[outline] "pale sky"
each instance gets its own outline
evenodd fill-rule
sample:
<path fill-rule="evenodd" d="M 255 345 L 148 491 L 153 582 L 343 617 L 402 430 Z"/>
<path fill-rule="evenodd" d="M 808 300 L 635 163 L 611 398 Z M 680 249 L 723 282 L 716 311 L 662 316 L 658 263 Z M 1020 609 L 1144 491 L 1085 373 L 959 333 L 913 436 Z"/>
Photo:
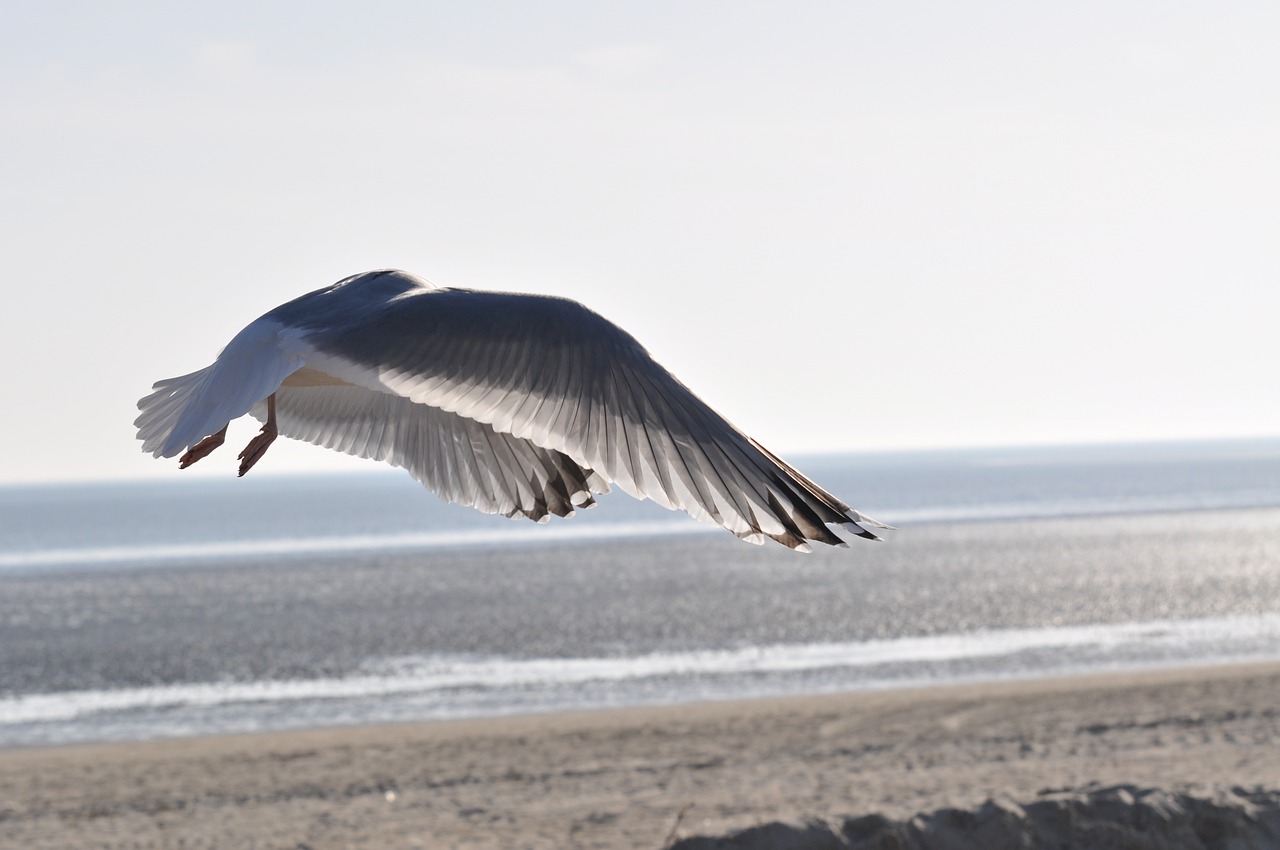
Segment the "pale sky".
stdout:
<path fill-rule="evenodd" d="M 533 3 L 7 3 L 0 35 L 0 212 L 3 228 L 0 354 L 6 366 L 0 482 L 178 475 L 175 462 L 144 457 L 134 437 L 135 404 L 155 380 L 203 367 L 243 325 L 279 303 L 360 270 L 398 266 L 442 284 L 573 296 L 633 332 L 662 363 L 746 431 L 780 453 L 1280 434 L 1280 3 L 550 2 Z M 317 447 L 276 445 L 255 472 L 333 468 L 335 455 Z M 186 474 L 234 476 L 235 454 L 258 427 L 245 421 L 223 449 Z"/>

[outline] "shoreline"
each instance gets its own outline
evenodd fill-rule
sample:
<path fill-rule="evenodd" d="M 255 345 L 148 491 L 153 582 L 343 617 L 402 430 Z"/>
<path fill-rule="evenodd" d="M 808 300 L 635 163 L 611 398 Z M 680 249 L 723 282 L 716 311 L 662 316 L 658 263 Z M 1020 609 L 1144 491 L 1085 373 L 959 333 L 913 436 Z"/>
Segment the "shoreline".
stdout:
<path fill-rule="evenodd" d="M 414 730 L 418 727 L 445 725 L 501 725 L 539 718 L 584 718 L 599 714 L 621 717 L 628 713 L 650 714 L 720 707 L 798 703 L 827 699 L 842 700 L 880 694 L 911 693 L 958 689 L 997 689 L 1002 686 L 1034 685 L 1038 682 L 1108 680 L 1119 677 L 1158 675 L 1163 672 L 1213 671 L 1233 667 L 1280 667 L 1280 653 L 1265 655 L 1126 664 L 1104 667 L 1065 668 L 1046 672 L 1022 672 L 993 676 L 978 672 L 976 676 L 930 680 L 915 678 L 899 681 L 875 680 L 864 686 L 783 694 L 739 695 L 663 702 L 520 710 L 464 716 L 426 717 L 383 721 L 318 723 L 313 726 L 284 727 L 245 731 L 219 731 L 111 739 L 0 744 L 0 757 L 14 751 L 159 745 L 183 741 L 253 739 L 258 737 L 320 734 L 387 728 Z"/>
<path fill-rule="evenodd" d="M 0 843 L 33 848 L 261 846 L 280 847 L 660 847 L 679 819 L 678 836 L 713 835 L 775 821 L 792 822 L 875 813 L 901 818 L 947 806 L 976 806 L 991 797 L 1028 800 L 1041 790 L 1126 782 L 1178 791 L 1242 786 L 1280 789 L 1280 662 L 1269 661 L 804 696 L 158 740 L 13 748 L 0 753 Z"/>

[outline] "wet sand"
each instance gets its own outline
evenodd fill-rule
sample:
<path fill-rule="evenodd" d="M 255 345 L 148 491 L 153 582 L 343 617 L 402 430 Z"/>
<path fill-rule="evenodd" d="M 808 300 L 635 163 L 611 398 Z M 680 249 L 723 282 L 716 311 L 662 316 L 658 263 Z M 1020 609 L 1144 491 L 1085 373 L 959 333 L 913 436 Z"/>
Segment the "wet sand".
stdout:
<path fill-rule="evenodd" d="M 995 798 L 1000 812 L 1016 812 L 1049 792 L 1121 784 L 1193 795 L 1198 799 L 1261 799 L 1280 791 L 1280 662 L 938 688 L 642 709 L 135 743 L 0 751 L 0 846 L 30 848 L 546 848 L 662 848 L 703 836 L 721 836 L 766 824 L 838 823 L 873 813 L 898 820 L 952 806 L 975 810 Z M 794 846 L 802 830 L 788 827 L 777 841 L 741 839 L 732 846 Z"/>

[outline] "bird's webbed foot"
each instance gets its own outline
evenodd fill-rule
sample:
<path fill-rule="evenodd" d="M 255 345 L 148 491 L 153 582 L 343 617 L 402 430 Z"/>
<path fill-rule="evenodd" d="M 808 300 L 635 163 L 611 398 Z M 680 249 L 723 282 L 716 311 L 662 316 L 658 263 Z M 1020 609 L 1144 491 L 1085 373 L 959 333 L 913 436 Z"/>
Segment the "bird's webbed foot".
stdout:
<path fill-rule="evenodd" d="M 238 476 L 243 476 L 264 456 L 268 448 L 277 436 L 277 431 L 268 425 L 263 427 L 261 433 L 254 437 L 238 457 L 241 462 L 239 467 Z"/>
<path fill-rule="evenodd" d="M 238 476 L 243 476 L 258 462 L 278 435 L 278 429 L 276 415 L 276 396 L 273 392 L 266 400 L 267 406 L 267 419 L 261 431 L 246 447 L 237 458 L 242 462 L 239 467 Z"/>
<path fill-rule="evenodd" d="M 203 439 L 183 454 L 179 460 L 179 468 L 183 470 L 206 456 L 224 443 L 227 427 Z"/>

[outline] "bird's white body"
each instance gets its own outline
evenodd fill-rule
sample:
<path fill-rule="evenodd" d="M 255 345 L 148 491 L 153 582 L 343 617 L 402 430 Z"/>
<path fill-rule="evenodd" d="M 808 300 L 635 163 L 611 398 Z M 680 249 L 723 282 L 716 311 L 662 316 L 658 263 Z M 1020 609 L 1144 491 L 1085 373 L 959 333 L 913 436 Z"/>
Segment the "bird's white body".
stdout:
<path fill-rule="evenodd" d="M 873 538 L 859 523 L 885 528 L 836 499 L 728 423 L 652 359 L 630 335 L 577 303 L 559 298 L 438 288 L 402 271 L 380 271 L 356 275 L 282 305 L 249 324 L 205 370 L 156 383 L 154 392 L 139 401 L 138 433 L 144 452 L 171 458 L 245 413 L 267 418 L 267 399 L 273 397 L 280 434 L 402 467 L 443 498 L 489 512 L 541 521 L 594 503 L 593 494 L 607 492 L 611 481 L 636 498 L 648 498 L 758 543 L 767 537 L 804 551 L 810 539 L 843 546 L 828 524 Z"/>

